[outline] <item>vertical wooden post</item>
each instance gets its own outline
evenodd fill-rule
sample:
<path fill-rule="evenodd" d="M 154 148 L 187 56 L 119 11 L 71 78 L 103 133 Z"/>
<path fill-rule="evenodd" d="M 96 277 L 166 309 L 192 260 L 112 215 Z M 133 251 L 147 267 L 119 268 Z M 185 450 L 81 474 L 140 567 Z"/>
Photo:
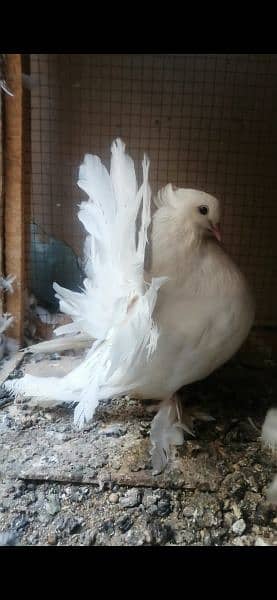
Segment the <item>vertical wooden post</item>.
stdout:
<path fill-rule="evenodd" d="M 3 118 L 2 95 L 0 89 L 0 276 L 3 271 L 3 230 L 4 232 L 3 225 L 3 207 L 4 203 L 3 190 L 3 127 L 2 129 Z M 1 315 L 3 312 L 3 306 L 2 295 L 0 292 L 0 309 Z"/>
<path fill-rule="evenodd" d="M 6 294 L 6 310 L 16 318 L 8 333 L 22 343 L 23 337 L 24 309 L 24 216 L 23 171 L 23 100 L 22 77 L 22 59 L 20 54 L 6 54 L 6 81 L 14 96 L 5 95 L 4 165 L 4 259 L 5 275 L 12 274 L 16 276 L 16 283 L 13 294 Z"/>

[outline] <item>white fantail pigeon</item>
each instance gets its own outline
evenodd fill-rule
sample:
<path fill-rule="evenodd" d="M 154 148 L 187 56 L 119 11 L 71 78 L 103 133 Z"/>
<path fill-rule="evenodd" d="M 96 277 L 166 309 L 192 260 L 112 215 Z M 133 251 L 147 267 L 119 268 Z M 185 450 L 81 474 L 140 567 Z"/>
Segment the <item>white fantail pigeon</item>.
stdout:
<path fill-rule="evenodd" d="M 61 311 L 71 316 L 73 322 L 57 329 L 57 334 L 69 339 L 74 347 L 74 337 L 91 337 L 91 346 L 80 365 L 62 378 L 51 377 L 41 378 L 26 374 L 23 378 L 6 382 L 6 387 L 16 393 L 57 404 L 63 402 L 75 404 L 74 421 L 81 426 L 92 418 L 99 400 L 127 394 L 136 398 L 161 400 L 161 406 L 152 423 L 151 434 L 153 468 L 159 473 L 167 463 L 170 444 L 181 444 L 183 440 L 182 410 L 176 393 L 183 386 L 203 379 L 225 362 L 237 351 L 247 336 L 254 319 L 254 303 L 245 278 L 220 245 L 220 208 L 218 199 L 201 191 L 174 188 L 171 184 L 159 191 L 154 201 L 157 209 L 152 219 L 151 250 L 151 265 L 147 272 L 144 267 L 147 241 L 147 233 L 151 220 L 151 192 L 148 182 L 149 160 L 144 156 L 142 185 L 138 189 L 133 160 L 125 153 L 125 144 L 118 139 L 112 143 L 110 175 L 97 156 L 86 155 L 80 168 L 78 185 L 89 197 L 81 204 L 78 216 L 87 232 L 84 250 L 86 275 L 82 292 L 73 292 L 54 284 Z"/>

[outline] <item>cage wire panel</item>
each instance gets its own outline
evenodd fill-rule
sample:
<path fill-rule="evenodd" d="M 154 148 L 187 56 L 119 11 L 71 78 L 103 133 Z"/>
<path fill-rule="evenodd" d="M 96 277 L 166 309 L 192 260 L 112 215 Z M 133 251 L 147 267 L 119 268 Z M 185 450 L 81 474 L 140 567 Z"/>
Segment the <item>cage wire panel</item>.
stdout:
<path fill-rule="evenodd" d="M 48 286 L 54 280 L 73 288 L 79 285 L 79 264 L 75 262 L 82 250 L 83 230 L 77 218 L 78 204 L 84 196 L 76 184 L 79 166 L 86 152 L 98 154 L 109 167 L 111 141 L 118 136 L 124 139 L 138 169 L 144 152 L 150 156 L 150 180 L 153 192 L 169 182 L 181 187 L 201 189 L 220 198 L 223 206 L 223 238 L 225 247 L 244 271 L 253 287 L 257 302 L 257 325 L 277 325 L 277 153 L 277 55 L 215 55 L 169 55 L 32 54 L 30 58 L 31 86 L 31 208 L 26 224 L 29 239 L 27 260 L 29 288 L 39 292 L 46 301 L 50 291 L 44 286 L 47 268 Z"/>

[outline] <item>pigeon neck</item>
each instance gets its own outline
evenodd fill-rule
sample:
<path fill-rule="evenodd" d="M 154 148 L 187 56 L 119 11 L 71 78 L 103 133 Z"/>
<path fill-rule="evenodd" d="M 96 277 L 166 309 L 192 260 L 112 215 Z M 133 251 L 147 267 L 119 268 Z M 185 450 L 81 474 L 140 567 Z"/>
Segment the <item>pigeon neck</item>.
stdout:
<path fill-rule="evenodd" d="M 185 248 L 185 251 L 197 251 L 201 246 L 204 240 L 203 233 L 201 229 L 187 225 L 184 230 L 183 235 L 184 244 Z"/>

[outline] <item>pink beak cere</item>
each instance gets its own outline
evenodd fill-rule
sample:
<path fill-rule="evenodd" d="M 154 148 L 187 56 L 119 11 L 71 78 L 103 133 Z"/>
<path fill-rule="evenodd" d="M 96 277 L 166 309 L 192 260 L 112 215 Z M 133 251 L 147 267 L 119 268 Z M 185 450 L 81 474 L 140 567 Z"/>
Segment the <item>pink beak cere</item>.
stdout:
<path fill-rule="evenodd" d="M 221 236 L 220 227 L 220 223 L 215 224 L 217 225 L 213 225 L 212 224 L 211 229 L 213 233 L 213 234 L 220 243 L 221 241 Z"/>

